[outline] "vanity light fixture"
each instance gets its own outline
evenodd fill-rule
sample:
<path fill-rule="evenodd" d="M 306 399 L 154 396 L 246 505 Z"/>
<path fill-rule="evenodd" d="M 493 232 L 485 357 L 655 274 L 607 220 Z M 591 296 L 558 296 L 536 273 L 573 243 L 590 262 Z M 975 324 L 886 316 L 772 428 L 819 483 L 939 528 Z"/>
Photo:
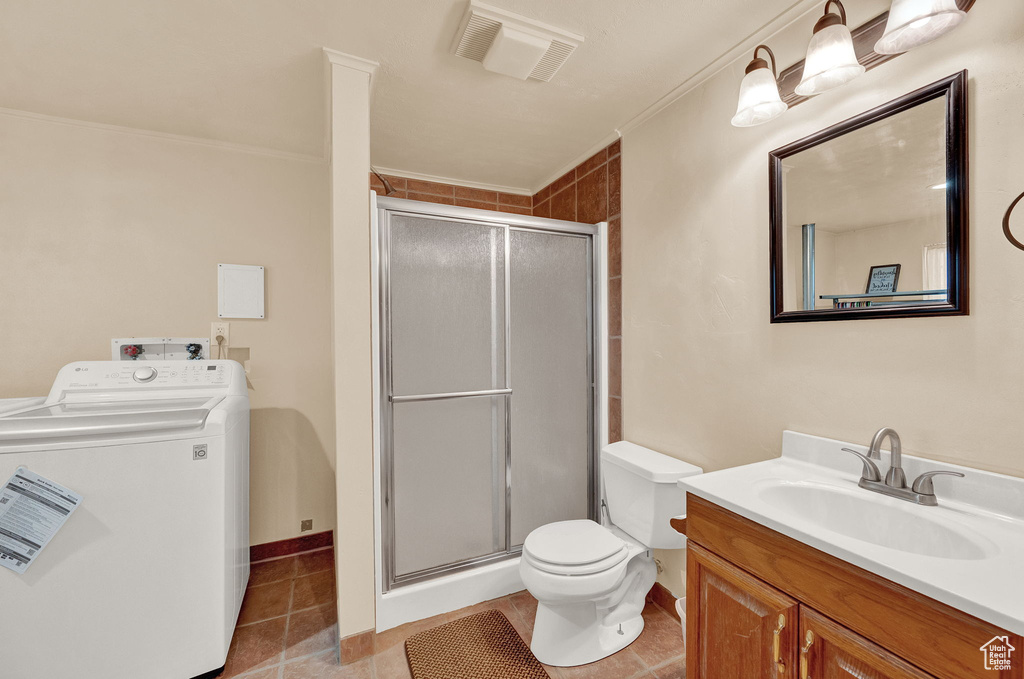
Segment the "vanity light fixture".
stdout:
<path fill-rule="evenodd" d="M 803 96 L 813 96 L 843 85 L 865 72 L 865 67 L 859 63 L 854 47 L 851 32 L 847 25 L 847 19 L 844 5 L 838 0 L 827 0 L 825 7 L 825 12 L 815 25 L 812 37 L 808 47 L 802 79 L 795 89 L 796 94 Z M 829 11 L 833 4 L 839 13 Z"/>
<path fill-rule="evenodd" d="M 893 0 L 883 35 L 874 46 L 874 51 L 879 54 L 898 54 L 933 41 L 960 25 L 966 18 L 966 13 L 958 8 L 956 0 Z"/>
<path fill-rule="evenodd" d="M 776 118 L 788 109 L 788 105 L 782 101 L 777 81 L 776 59 L 774 54 L 770 48 L 763 44 L 754 49 L 754 57 L 746 68 L 744 77 L 741 83 L 737 111 L 731 121 L 732 125 L 738 127 L 751 127 L 768 122 Z M 771 69 L 766 60 L 757 56 L 758 51 L 764 49 L 771 59 Z"/>

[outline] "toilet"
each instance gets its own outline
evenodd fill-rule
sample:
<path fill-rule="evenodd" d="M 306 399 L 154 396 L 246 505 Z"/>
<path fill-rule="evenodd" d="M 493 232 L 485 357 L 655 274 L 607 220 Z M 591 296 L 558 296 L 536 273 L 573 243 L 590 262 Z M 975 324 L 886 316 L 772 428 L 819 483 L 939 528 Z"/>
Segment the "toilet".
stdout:
<path fill-rule="evenodd" d="M 531 532 L 524 542 L 520 570 L 525 587 L 538 601 L 531 651 L 543 663 L 554 666 L 574 666 L 594 662 L 625 648 L 641 634 L 644 624 L 642 616 L 646 596 L 655 582 L 657 571 L 651 549 L 683 549 L 686 539 L 670 526 L 669 519 L 684 512 L 684 492 L 675 485 L 678 479 L 703 473 L 701 468 L 623 440 L 606 446 L 601 453 L 604 499 L 609 519 L 605 526 L 590 520 L 563 521 L 544 525 Z"/>

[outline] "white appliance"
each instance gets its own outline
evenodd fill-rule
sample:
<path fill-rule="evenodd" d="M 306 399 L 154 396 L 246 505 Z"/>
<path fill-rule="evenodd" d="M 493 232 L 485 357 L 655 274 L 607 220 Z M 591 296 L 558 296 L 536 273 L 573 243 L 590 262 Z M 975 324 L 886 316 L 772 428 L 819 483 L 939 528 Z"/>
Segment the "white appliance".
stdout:
<path fill-rule="evenodd" d="M 642 615 L 645 599 L 656 579 L 656 567 L 650 549 L 682 549 L 686 539 L 672 528 L 669 520 L 682 511 L 686 493 L 675 484 L 678 479 L 703 473 L 701 468 L 623 440 L 606 446 L 601 453 L 605 495 L 612 525 L 606 527 L 589 520 L 562 521 L 542 526 L 531 532 L 524 541 L 520 570 L 525 587 L 538 601 L 531 650 L 542 663 L 554 666 L 574 666 L 594 662 L 625 648 L 639 636 L 644 626 Z"/>
<path fill-rule="evenodd" d="M 84 496 L 81 504 L 23 575 L 0 567 L 0 674 L 6 679 L 74 677 L 78 679 L 184 679 L 216 675 L 224 664 L 249 574 L 248 531 L 249 401 L 243 367 L 234 361 L 76 362 L 61 369 L 44 403 L 0 414 L 0 484 L 22 466 Z"/>
<path fill-rule="evenodd" d="M 23 410 L 42 403 L 45 401 L 45 397 L 22 397 L 20 398 L 10 398 L 0 399 L 0 415 L 18 410 Z"/>

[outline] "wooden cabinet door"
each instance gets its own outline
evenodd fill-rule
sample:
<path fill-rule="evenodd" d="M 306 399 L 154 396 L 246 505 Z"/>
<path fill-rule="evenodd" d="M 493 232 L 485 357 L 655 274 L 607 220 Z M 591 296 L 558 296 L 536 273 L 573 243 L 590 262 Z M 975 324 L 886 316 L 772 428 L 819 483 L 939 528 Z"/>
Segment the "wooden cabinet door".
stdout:
<path fill-rule="evenodd" d="M 697 545 L 690 543 L 687 550 L 687 679 L 796 679 L 798 654 L 797 639 L 799 623 L 797 602 Z"/>
<path fill-rule="evenodd" d="M 799 679 L 934 679 L 933 675 L 928 674 L 811 609 L 802 606 L 800 610 L 800 670 Z"/>

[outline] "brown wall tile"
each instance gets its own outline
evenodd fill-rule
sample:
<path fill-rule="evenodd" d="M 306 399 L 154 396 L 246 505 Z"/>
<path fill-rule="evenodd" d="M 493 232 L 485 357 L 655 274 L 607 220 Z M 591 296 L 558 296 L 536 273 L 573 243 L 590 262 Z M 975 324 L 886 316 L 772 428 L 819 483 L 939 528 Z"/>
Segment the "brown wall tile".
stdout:
<path fill-rule="evenodd" d="M 455 198 L 454 204 L 457 206 L 495 211 L 500 209 L 496 203 L 488 202 L 484 202 Z"/>
<path fill-rule="evenodd" d="M 621 214 L 621 156 L 611 160 L 608 165 L 608 216 L 613 217 Z"/>
<path fill-rule="evenodd" d="M 524 208 L 532 208 L 533 204 L 533 200 L 531 196 L 527 196 L 515 194 L 499 193 L 498 196 L 498 203 L 502 205 L 509 205 Z"/>
<path fill-rule="evenodd" d="M 579 165 L 576 169 L 577 179 L 581 178 L 598 167 L 606 162 L 608 158 L 608 149 L 606 148 L 596 154 Z"/>
<path fill-rule="evenodd" d="M 609 221 L 609 257 L 609 379 L 612 398 L 609 403 L 611 411 L 609 426 L 610 441 L 620 440 L 622 436 L 621 363 L 621 342 L 622 322 L 621 279 L 622 227 L 620 214 L 621 208 L 621 141 L 617 140 L 606 148 L 584 161 L 572 171 L 539 190 L 533 197 L 533 215 L 590 223 Z"/>
<path fill-rule="evenodd" d="M 533 215 L 533 211 L 531 208 L 523 207 L 519 207 L 507 205 L 499 205 L 497 209 L 502 212 L 506 212 L 510 213 L 526 215 Z"/>
<path fill-rule="evenodd" d="M 576 170 L 574 169 L 568 172 L 558 179 L 552 182 L 550 189 L 552 195 L 557 193 L 567 187 L 573 184 L 576 180 Z"/>
<path fill-rule="evenodd" d="M 611 443 L 623 440 L 622 431 L 623 433 L 622 418 L 622 402 L 620 398 L 614 397 L 609 397 L 609 442 Z"/>
<path fill-rule="evenodd" d="M 570 184 L 569 187 L 553 195 L 550 200 L 551 204 L 551 218 L 572 221 L 576 221 L 576 184 Z"/>
<path fill-rule="evenodd" d="M 608 306 L 608 317 L 609 337 L 621 336 L 622 332 L 622 288 L 621 290 L 622 277 L 609 279 L 608 284 L 609 297 Z"/>
<path fill-rule="evenodd" d="M 549 199 L 551 195 L 551 185 L 548 185 L 539 190 L 533 197 L 533 205 L 536 206 L 541 203 Z"/>
<path fill-rule="evenodd" d="M 608 241 L 609 254 L 608 271 L 609 277 L 621 276 L 621 261 L 622 251 L 621 228 L 621 217 L 616 217 L 609 220 Z"/>
<path fill-rule="evenodd" d="M 453 185 L 420 180 L 407 179 L 407 190 L 411 193 L 429 194 L 443 196 L 455 196 L 455 188 Z"/>
<path fill-rule="evenodd" d="M 577 183 L 577 199 L 576 220 L 585 223 L 597 223 L 608 218 L 608 185 L 607 166 L 602 164 L 599 168 L 582 177 Z"/>
<path fill-rule="evenodd" d="M 608 340 L 609 382 L 608 388 L 610 396 L 617 396 L 621 397 L 621 376 L 622 338 L 613 338 Z"/>
<path fill-rule="evenodd" d="M 455 205 L 455 197 L 432 194 L 417 193 L 410 191 L 407 195 L 408 199 L 450 205 Z"/>
<path fill-rule="evenodd" d="M 498 201 L 498 192 L 481 189 L 454 185 L 454 194 L 456 199 L 461 199 L 482 202 L 492 203 L 496 204 Z"/>

